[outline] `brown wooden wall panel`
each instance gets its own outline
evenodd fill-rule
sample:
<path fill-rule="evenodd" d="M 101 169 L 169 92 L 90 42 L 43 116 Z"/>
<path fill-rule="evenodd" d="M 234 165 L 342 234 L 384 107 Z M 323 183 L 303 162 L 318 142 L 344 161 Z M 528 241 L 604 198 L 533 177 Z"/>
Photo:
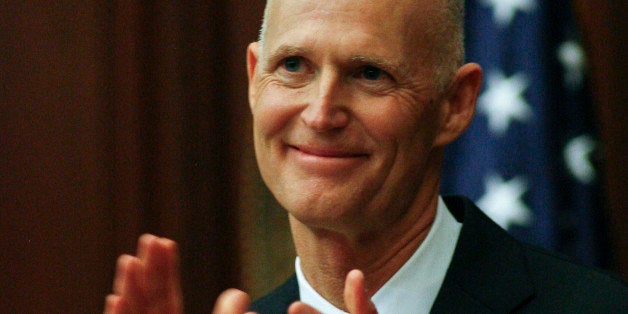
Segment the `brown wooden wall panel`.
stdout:
<path fill-rule="evenodd" d="M 27 2 L 7 1 L 0 6 L 0 36 L 2 44 L 0 60 L 0 142 L 0 207 L 1 245 L 2 257 L 0 261 L 0 307 L 3 311 L 16 313 L 77 312 L 90 312 L 101 306 L 95 296 L 105 292 L 106 274 L 109 268 L 108 244 L 105 240 L 110 224 L 107 211 L 101 206 L 107 202 L 107 186 L 101 161 L 105 159 L 105 139 L 106 125 L 102 119 L 106 107 L 103 100 L 101 60 L 104 46 L 100 40 L 103 35 L 99 24 L 101 9 L 93 3 L 72 2 L 67 4 L 47 5 Z"/>
<path fill-rule="evenodd" d="M 173 238 L 181 244 L 184 285 L 187 309 L 191 312 L 209 312 L 217 293 L 230 286 L 241 286 L 238 235 L 240 179 L 245 177 L 239 164 L 246 154 L 241 145 L 248 144 L 250 119 L 246 103 L 245 44 L 255 39 L 263 2 L 253 6 L 250 1 L 201 1 L 186 5 L 176 1 L 100 1 L 41 3 L 27 1 L 0 3 L 1 72 L 0 76 L 1 168 L 0 221 L 2 242 L 0 308 L 13 312 L 41 313 L 50 312 L 88 313 L 101 311 L 104 297 L 110 290 L 116 256 L 134 251 L 136 238 L 142 233 L 151 232 Z"/>

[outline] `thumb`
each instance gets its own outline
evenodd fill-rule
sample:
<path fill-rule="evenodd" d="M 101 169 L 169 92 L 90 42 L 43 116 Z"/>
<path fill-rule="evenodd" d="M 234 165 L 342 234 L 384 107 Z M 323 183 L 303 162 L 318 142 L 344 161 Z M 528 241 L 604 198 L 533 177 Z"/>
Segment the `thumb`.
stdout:
<path fill-rule="evenodd" d="M 212 314 L 241 314 L 247 312 L 248 308 L 250 304 L 250 297 L 245 292 L 235 289 L 228 289 L 220 294 L 214 306 Z"/>
<path fill-rule="evenodd" d="M 348 273 L 346 278 L 344 292 L 344 302 L 350 314 L 376 314 L 377 312 L 375 305 L 370 299 L 367 294 L 364 274 L 359 270 L 353 270 Z"/>
<path fill-rule="evenodd" d="M 321 313 L 312 307 L 300 301 L 299 301 L 292 303 L 289 307 L 287 313 L 290 314 L 321 314 Z"/>

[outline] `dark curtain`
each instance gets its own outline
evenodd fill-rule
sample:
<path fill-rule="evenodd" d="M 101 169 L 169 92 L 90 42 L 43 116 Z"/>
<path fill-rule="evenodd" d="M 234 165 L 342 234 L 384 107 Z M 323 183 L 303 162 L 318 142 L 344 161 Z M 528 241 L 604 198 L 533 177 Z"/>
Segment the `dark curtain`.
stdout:
<path fill-rule="evenodd" d="M 628 9 L 625 1 L 616 1 L 608 0 L 595 2 L 583 0 L 574 0 L 574 9 L 579 19 L 591 68 L 594 102 L 597 107 L 597 118 L 599 122 L 603 147 L 603 154 L 600 159 L 605 176 L 604 185 L 606 208 L 606 223 L 608 227 L 608 234 L 611 264 L 610 268 L 621 276 L 624 280 L 628 280 L 628 238 L 626 231 L 628 227 L 628 196 L 626 188 L 628 184 L 628 172 L 626 166 L 628 162 L 628 128 L 628 112 L 626 104 L 628 100 L 628 66 L 625 55 L 626 29 L 626 13 Z"/>
<path fill-rule="evenodd" d="M 216 295 L 227 287 L 242 286 L 241 247 L 238 229 L 243 180 L 254 163 L 250 149 L 250 121 L 246 93 L 245 49 L 247 43 L 255 40 L 262 15 L 263 1 L 199 1 L 187 4 L 177 1 L 69 1 L 43 3 L 35 1 L 4 1 L 0 4 L 1 68 L 0 76 L 1 204 L 2 247 L 0 308 L 4 311 L 19 313 L 94 313 L 102 311 L 104 296 L 110 292 L 116 258 L 120 253 L 134 253 L 136 237 L 145 232 L 171 237 L 180 243 L 186 308 L 189 312 L 210 312 Z M 254 177 L 249 184 L 260 184 Z"/>
<path fill-rule="evenodd" d="M 134 252 L 137 236 L 147 231 L 177 240 L 181 247 L 183 285 L 188 313 L 210 312 L 217 293 L 230 286 L 243 287 L 257 297 L 284 279 L 292 271 L 294 254 L 284 214 L 270 196 L 258 176 L 253 154 L 246 90 L 245 47 L 257 37 L 264 1 L 199 1 L 184 4 L 178 1 L 3 1 L 0 5 L 0 297 L 1 311 L 20 313 L 94 313 L 102 311 L 104 297 L 110 291 L 117 255 Z M 605 149 L 606 189 L 615 271 L 625 274 L 628 268 L 625 209 L 626 114 L 625 67 L 619 45 L 625 34 L 620 5 L 608 0 L 592 4 L 580 0 L 577 5 L 589 45 Z"/>

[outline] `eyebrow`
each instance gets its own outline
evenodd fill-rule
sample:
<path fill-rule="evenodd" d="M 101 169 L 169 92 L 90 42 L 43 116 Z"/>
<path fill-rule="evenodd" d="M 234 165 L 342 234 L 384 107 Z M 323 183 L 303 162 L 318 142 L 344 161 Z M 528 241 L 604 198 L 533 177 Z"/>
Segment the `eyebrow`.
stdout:
<path fill-rule="evenodd" d="M 288 56 L 300 56 L 308 54 L 311 50 L 294 46 L 286 45 L 282 45 L 277 49 L 270 54 L 267 59 L 267 64 L 271 65 L 274 64 Z"/>

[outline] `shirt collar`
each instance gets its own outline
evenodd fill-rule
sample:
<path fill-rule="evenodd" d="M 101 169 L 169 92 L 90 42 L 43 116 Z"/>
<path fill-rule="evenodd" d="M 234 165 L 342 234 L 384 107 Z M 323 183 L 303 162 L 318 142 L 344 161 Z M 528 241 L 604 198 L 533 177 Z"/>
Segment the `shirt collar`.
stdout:
<path fill-rule="evenodd" d="M 439 291 L 452 258 L 462 224 L 458 223 L 449 211 L 443 200 L 439 197 L 435 220 L 426 238 L 417 250 L 410 258 L 375 294 L 372 298 L 379 313 L 428 313 Z M 294 263 L 298 282 L 301 301 L 310 305 L 325 314 L 344 314 L 345 312 L 335 307 L 314 290 L 305 278 L 301 270 L 299 256 Z"/>

